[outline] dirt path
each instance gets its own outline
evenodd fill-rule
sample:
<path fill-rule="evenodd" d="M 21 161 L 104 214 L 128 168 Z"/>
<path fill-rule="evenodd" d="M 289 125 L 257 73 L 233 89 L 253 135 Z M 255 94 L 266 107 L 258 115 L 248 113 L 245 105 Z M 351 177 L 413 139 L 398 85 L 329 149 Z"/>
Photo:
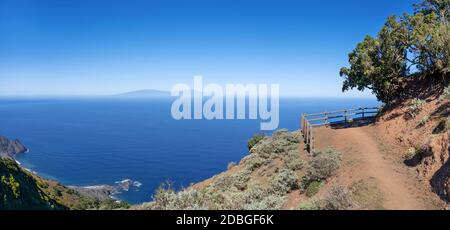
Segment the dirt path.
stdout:
<path fill-rule="evenodd" d="M 419 189 L 411 185 L 411 178 L 402 167 L 387 159 L 385 155 L 380 150 L 378 144 L 371 136 L 368 132 L 373 131 L 368 127 L 361 127 L 357 128 L 336 129 L 324 128 L 316 129 L 318 139 L 316 144 L 321 148 L 328 146 L 332 146 L 341 151 L 344 155 L 344 161 L 347 162 L 347 167 L 343 169 L 345 177 L 349 180 L 371 179 L 375 181 L 376 185 L 383 195 L 383 207 L 386 209 L 425 209 L 427 208 L 423 201 L 417 197 L 415 190 Z"/>

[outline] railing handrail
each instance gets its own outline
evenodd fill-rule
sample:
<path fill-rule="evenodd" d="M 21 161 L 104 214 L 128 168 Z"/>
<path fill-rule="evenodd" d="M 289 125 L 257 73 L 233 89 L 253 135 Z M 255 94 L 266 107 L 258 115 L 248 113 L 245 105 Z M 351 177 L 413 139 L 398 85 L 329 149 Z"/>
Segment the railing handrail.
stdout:
<path fill-rule="evenodd" d="M 327 112 L 316 113 L 308 114 L 304 114 L 304 117 L 316 116 L 325 115 L 333 114 L 338 113 L 342 113 L 355 111 L 362 110 L 377 110 L 380 108 L 378 107 L 363 107 L 361 108 L 357 108 L 344 110 L 340 110 Z"/>
<path fill-rule="evenodd" d="M 333 124 L 328 120 L 339 118 L 344 118 L 344 120 L 339 122 L 348 122 L 349 118 L 359 115 L 363 115 L 360 118 L 364 119 L 370 117 L 375 117 L 373 116 L 364 116 L 367 114 L 378 114 L 380 107 L 362 107 L 360 108 L 349 109 L 343 110 L 339 110 L 335 111 L 318 113 L 306 114 L 301 114 L 301 131 L 303 135 L 305 143 L 310 153 L 314 152 L 314 142 L 315 140 L 313 131 L 313 127 L 328 125 Z M 313 124 L 310 122 L 315 122 L 318 121 L 326 121 L 318 124 Z M 316 117 L 316 118 L 307 119 L 308 117 Z M 347 114 L 352 111 L 354 113 Z M 324 117 L 317 117 L 318 116 L 326 116 Z M 371 111 L 375 109 L 377 111 Z M 329 115 L 333 115 L 335 116 L 327 116 Z M 336 114 L 341 114 L 337 116 Z"/>

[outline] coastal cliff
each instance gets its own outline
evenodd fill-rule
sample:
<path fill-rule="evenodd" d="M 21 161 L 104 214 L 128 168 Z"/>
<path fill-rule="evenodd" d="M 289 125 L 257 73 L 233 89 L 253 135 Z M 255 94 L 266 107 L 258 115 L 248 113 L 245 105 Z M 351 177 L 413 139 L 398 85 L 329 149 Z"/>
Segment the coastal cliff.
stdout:
<path fill-rule="evenodd" d="M 14 158 L 15 155 L 26 152 L 27 150 L 27 148 L 18 140 L 11 140 L 5 137 L 0 135 L 0 157 Z"/>
<path fill-rule="evenodd" d="M 103 194 L 106 189 L 83 189 L 76 187 L 70 187 L 63 185 L 57 181 L 49 180 L 33 174 L 25 170 L 12 159 L 8 157 L 0 157 L 0 193 L 2 197 L 0 200 L 0 210 L 63 210 L 70 209 L 75 210 L 98 209 L 116 209 L 127 208 L 128 204 L 114 200 Z"/>
<path fill-rule="evenodd" d="M 18 154 L 25 153 L 28 149 L 18 140 L 12 140 L 0 135 L 0 194 L 2 198 L 0 201 L 0 210 L 18 209 L 23 210 L 29 209 L 36 210 L 87 209 L 111 209 L 126 208 L 128 204 L 114 200 L 109 196 L 114 192 L 115 188 L 107 186 L 96 186 L 91 188 L 71 187 L 66 186 L 56 181 L 49 180 L 29 172 L 14 161 L 14 157 Z"/>

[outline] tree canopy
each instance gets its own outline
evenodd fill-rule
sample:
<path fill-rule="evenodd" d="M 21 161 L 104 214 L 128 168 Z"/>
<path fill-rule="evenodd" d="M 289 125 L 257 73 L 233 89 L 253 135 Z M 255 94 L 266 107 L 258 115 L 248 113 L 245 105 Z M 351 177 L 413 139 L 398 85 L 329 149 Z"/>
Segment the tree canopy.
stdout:
<path fill-rule="evenodd" d="M 415 12 L 411 15 L 405 14 L 400 17 L 390 16 L 376 37 L 366 36 L 349 55 L 349 61 L 350 67 L 344 67 L 340 69 L 340 74 L 344 79 L 342 91 L 346 91 L 355 88 L 361 91 L 369 89 L 383 102 L 389 102 L 400 94 L 402 82 L 408 77 L 412 77 L 420 73 L 427 76 L 439 76 L 443 79 L 449 77 L 450 69 L 450 45 L 449 40 L 450 0 L 425 0 L 421 4 L 415 5 Z"/>

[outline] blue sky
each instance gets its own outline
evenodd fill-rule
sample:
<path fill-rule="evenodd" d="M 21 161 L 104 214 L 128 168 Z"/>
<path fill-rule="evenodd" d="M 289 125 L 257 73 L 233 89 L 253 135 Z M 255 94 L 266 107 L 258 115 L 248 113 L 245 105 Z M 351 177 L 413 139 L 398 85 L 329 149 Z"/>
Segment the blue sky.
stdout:
<path fill-rule="evenodd" d="M 106 95 L 148 88 L 166 90 L 178 83 L 192 84 L 194 75 L 203 75 L 205 83 L 266 83 L 280 84 L 280 93 L 285 96 L 366 97 L 369 93 L 353 92 L 342 94 L 339 68 L 347 64 L 347 55 L 366 34 L 375 35 L 389 15 L 412 11 L 413 0 L 380 0 L 300 1 L 269 0 L 249 1 L 242 0 L 176 1 L 171 0 L 151 1 L 122 1 L 106 0 L 96 1 L 0 0 L 0 96 L 77 95 Z"/>

